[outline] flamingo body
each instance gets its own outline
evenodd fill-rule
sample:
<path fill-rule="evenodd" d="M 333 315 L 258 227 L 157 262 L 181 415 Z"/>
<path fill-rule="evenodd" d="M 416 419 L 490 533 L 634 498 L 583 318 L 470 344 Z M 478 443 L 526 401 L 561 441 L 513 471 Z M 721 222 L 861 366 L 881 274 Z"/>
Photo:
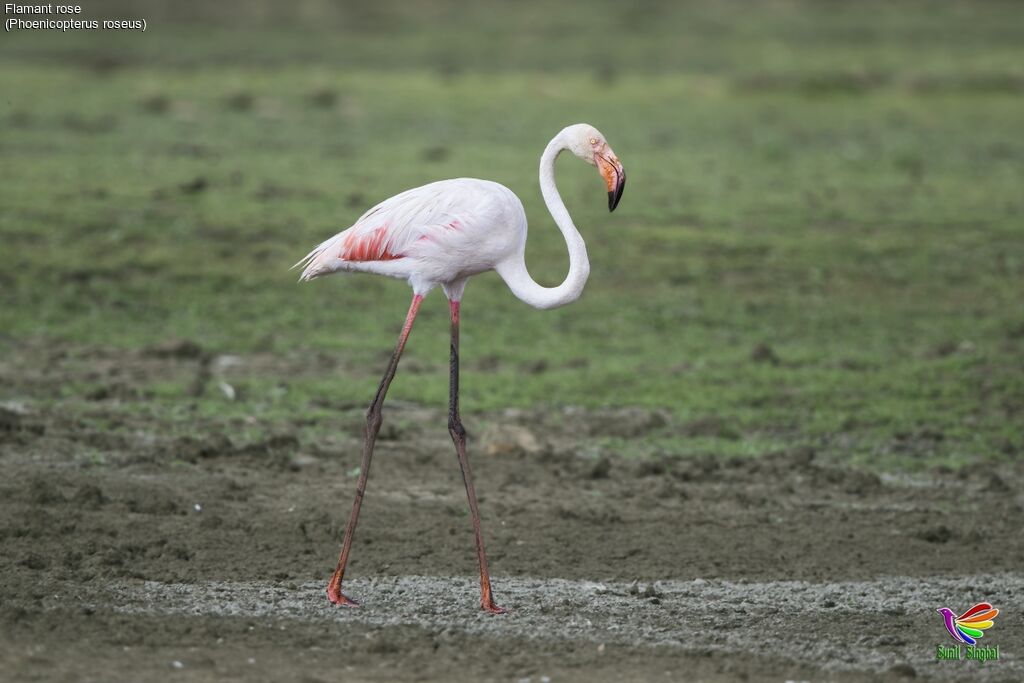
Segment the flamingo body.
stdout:
<path fill-rule="evenodd" d="M 439 181 L 405 191 L 378 204 L 360 217 L 354 225 L 317 246 L 301 263 L 304 267 L 301 280 L 310 280 L 331 273 L 349 271 L 374 273 L 407 280 L 417 294 L 424 295 L 437 284 L 454 285 L 473 275 L 494 269 L 500 264 L 524 253 L 527 233 L 527 221 L 522 203 L 510 189 L 496 182 L 470 178 L 460 178 Z"/>

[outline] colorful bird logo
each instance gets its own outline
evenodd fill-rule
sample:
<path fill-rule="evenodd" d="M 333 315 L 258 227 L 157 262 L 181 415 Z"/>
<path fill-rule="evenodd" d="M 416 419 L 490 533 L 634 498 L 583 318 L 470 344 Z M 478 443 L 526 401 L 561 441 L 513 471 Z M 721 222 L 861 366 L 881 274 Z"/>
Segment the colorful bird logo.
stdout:
<path fill-rule="evenodd" d="M 998 615 L 999 610 L 994 608 L 990 603 L 983 602 L 975 605 L 959 616 L 955 616 L 954 611 L 944 607 L 937 610 L 944 618 L 946 628 L 951 636 L 957 641 L 970 645 L 975 645 L 978 639 L 984 636 L 984 631 L 992 627 L 994 618 Z"/>

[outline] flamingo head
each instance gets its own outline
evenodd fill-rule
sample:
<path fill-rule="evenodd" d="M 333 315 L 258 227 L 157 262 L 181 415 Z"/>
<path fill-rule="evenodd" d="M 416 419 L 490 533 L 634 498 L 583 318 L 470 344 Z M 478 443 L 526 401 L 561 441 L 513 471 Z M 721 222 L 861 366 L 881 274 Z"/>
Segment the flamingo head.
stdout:
<path fill-rule="evenodd" d="M 614 211 L 623 193 L 626 177 L 622 164 L 612 150 L 604 137 L 596 128 L 587 124 L 576 124 L 563 129 L 562 134 L 567 148 L 580 159 L 597 167 L 607 186 L 609 211 Z"/>

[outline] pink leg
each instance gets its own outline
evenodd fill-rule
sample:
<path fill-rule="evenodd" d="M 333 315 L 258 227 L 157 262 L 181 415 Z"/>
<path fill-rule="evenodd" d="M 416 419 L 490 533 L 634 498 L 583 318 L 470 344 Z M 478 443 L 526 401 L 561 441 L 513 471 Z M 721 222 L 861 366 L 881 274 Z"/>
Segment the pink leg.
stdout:
<path fill-rule="evenodd" d="M 358 519 L 359 513 L 365 490 L 375 441 L 382 422 L 381 410 L 387 391 L 394 376 L 401 356 L 423 297 L 419 295 L 414 295 L 395 349 L 375 396 L 366 414 L 365 438 L 359 476 L 353 508 L 345 530 L 343 544 L 336 569 L 328 585 L 327 592 L 330 601 L 337 605 L 356 606 L 358 603 L 344 595 L 340 589 Z"/>
<path fill-rule="evenodd" d="M 507 610 L 496 605 L 493 599 L 477 501 L 466 451 L 466 433 L 459 415 L 458 389 L 459 383 L 459 302 L 451 300 L 451 343 L 449 431 L 454 442 L 467 494 L 475 536 L 480 572 L 481 598 L 481 608 L 495 614 L 505 613 Z"/>

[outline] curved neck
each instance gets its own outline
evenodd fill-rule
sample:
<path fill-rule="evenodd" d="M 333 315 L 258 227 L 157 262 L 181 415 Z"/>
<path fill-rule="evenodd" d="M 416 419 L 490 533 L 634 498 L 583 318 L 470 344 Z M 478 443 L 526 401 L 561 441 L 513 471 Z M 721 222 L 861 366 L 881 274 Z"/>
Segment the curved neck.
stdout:
<path fill-rule="evenodd" d="M 525 264 L 525 241 L 519 252 L 513 258 L 497 267 L 497 271 L 517 298 L 536 308 L 544 309 L 553 308 L 573 302 L 580 297 L 590 272 L 590 267 L 584 241 L 573 223 L 556 187 L 554 175 L 555 160 L 566 147 L 560 133 L 547 146 L 541 158 L 539 178 L 542 195 L 550 213 L 564 237 L 569 253 L 569 271 L 564 281 L 556 287 L 544 287 L 531 278 Z"/>

